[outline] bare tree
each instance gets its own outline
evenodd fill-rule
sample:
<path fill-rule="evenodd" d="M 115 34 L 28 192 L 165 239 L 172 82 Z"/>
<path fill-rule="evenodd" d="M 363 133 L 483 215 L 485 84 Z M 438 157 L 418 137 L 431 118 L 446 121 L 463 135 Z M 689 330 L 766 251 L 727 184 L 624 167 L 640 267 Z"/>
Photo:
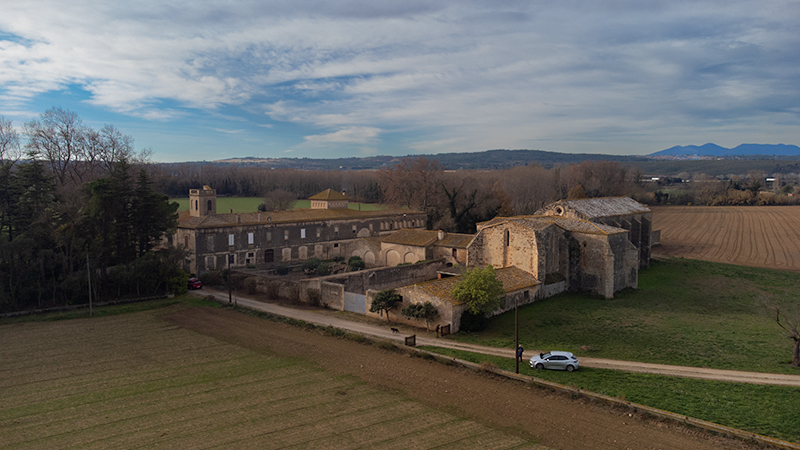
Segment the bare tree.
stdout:
<path fill-rule="evenodd" d="M 297 199 L 297 195 L 285 190 L 273 190 L 265 195 L 264 201 L 265 211 L 285 211 L 291 209 L 294 203 Z"/>
<path fill-rule="evenodd" d="M 22 154 L 18 132 L 13 127 L 12 122 L 5 119 L 4 117 L 0 116 L 0 165 L 4 164 L 7 162 L 14 163 L 19 160 Z"/>
<path fill-rule="evenodd" d="M 775 319 L 778 325 L 785 331 L 788 338 L 793 340 L 794 345 L 791 366 L 796 367 L 800 367 L 800 311 L 796 311 L 792 314 L 791 314 L 777 306 L 771 307 L 775 313 Z"/>
<path fill-rule="evenodd" d="M 52 108 L 42 113 L 39 120 L 34 119 L 25 125 L 25 132 L 29 139 L 28 146 L 45 158 L 50 166 L 52 174 L 60 185 L 64 185 L 69 175 L 73 182 L 80 183 L 81 171 L 70 173 L 75 166 L 76 161 L 83 156 L 86 136 L 86 129 L 76 113 L 58 108 Z"/>

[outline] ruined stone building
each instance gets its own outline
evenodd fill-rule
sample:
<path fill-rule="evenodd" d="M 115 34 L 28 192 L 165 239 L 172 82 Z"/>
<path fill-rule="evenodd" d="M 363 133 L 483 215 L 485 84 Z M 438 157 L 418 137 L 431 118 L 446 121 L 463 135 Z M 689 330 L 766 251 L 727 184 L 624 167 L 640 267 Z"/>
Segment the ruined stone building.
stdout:
<path fill-rule="evenodd" d="M 190 189 L 190 209 L 179 215 L 177 230 L 173 240 L 174 245 L 182 245 L 191 252 L 184 267 L 187 271 L 200 274 L 211 270 L 245 266 L 251 264 L 280 262 L 287 263 L 298 262 L 313 257 L 327 260 L 336 256 L 349 257 L 353 252 L 354 245 L 359 239 L 384 235 L 400 229 L 425 227 L 427 216 L 422 212 L 404 209 L 396 210 L 361 211 L 348 208 L 348 198 L 340 193 L 328 190 L 310 197 L 312 208 L 270 212 L 218 214 L 216 206 L 216 191 L 207 185 L 201 189 Z"/>

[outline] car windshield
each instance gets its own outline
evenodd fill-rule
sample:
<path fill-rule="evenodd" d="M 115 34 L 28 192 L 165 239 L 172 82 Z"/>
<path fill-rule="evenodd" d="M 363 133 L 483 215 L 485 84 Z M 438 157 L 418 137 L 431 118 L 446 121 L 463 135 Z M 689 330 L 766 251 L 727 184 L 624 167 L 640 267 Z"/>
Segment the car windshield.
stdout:
<path fill-rule="evenodd" d="M 540 357 L 543 359 L 545 359 L 551 356 L 552 355 L 548 352 L 549 353 L 541 354 L 540 353 Z"/>

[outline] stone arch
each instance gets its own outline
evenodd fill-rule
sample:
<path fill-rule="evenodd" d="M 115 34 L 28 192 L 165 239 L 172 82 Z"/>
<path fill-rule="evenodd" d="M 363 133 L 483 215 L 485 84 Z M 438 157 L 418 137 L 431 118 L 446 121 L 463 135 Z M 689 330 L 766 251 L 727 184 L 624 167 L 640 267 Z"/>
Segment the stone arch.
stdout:
<path fill-rule="evenodd" d="M 367 237 L 371 236 L 371 233 L 369 229 L 367 228 L 363 228 L 357 232 L 357 237 L 361 238 L 363 237 Z"/>
<path fill-rule="evenodd" d="M 403 262 L 408 263 L 414 263 L 420 259 L 417 256 L 414 252 L 409 252 L 404 255 L 404 257 Z"/>
<path fill-rule="evenodd" d="M 403 259 L 399 253 L 395 250 L 389 250 L 386 254 L 386 262 L 387 266 L 395 266 L 403 262 Z"/>
<path fill-rule="evenodd" d="M 302 246 L 298 248 L 299 258 L 300 260 L 304 260 L 308 259 L 308 247 L 306 246 Z"/>
<path fill-rule="evenodd" d="M 361 257 L 363 260 L 363 254 L 357 249 L 355 250 L 353 250 L 350 256 L 352 257 L 353 256 Z"/>
<path fill-rule="evenodd" d="M 374 265 L 375 263 L 375 255 L 372 251 L 368 251 L 364 254 L 363 258 L 364 262 L 369 266 Z"/>

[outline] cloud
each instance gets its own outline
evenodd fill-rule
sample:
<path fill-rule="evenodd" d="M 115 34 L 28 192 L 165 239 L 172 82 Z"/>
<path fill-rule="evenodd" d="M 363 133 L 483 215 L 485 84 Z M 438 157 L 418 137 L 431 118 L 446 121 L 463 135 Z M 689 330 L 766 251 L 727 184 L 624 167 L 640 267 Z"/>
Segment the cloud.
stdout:
<path fill-rule="evenodd" d="M 615 1 L 611 2 L 427 1 L 387 2 L 359 1 L 171 2 L 116 2 L 74 1 L 68 9 L 54 0 L 31 0 L 6 4 L 0 19 L 0 99 L 8 110 L 31 110 L 31 103 L 44 94 L 77 86 L 90 94 L 85 102 L 94 107 L 148 120 L 175 121 L 198 115 L 218 117 L 221 121 L 246 121 L 272 135 L 292 135 L 301 150 L 328 145 L 426 152 L 518 148 L 543 144 L 554 150 L 657 145 L 678 135 L 705 142 L 720 129 L 735 130 L 727 138 L 755 142 L 754 130 L 769 130 L 788 143 L 796 133 L 800 89 L 796 83 L 800 64 L 800 9 L 784 1 Z M 254 114 L 267 114 L 271 124 L 260 124 Z"/>
<path fill-rule="evenodd" d="M 367 144 L 374 141 L 380 134 L 380 129 L 369 127 L 351 127 L 330 133 L 321 135 L 315 135 L 305 136 L 305 142 L 313 145 L 320 146 L 328 144 Z"/>

